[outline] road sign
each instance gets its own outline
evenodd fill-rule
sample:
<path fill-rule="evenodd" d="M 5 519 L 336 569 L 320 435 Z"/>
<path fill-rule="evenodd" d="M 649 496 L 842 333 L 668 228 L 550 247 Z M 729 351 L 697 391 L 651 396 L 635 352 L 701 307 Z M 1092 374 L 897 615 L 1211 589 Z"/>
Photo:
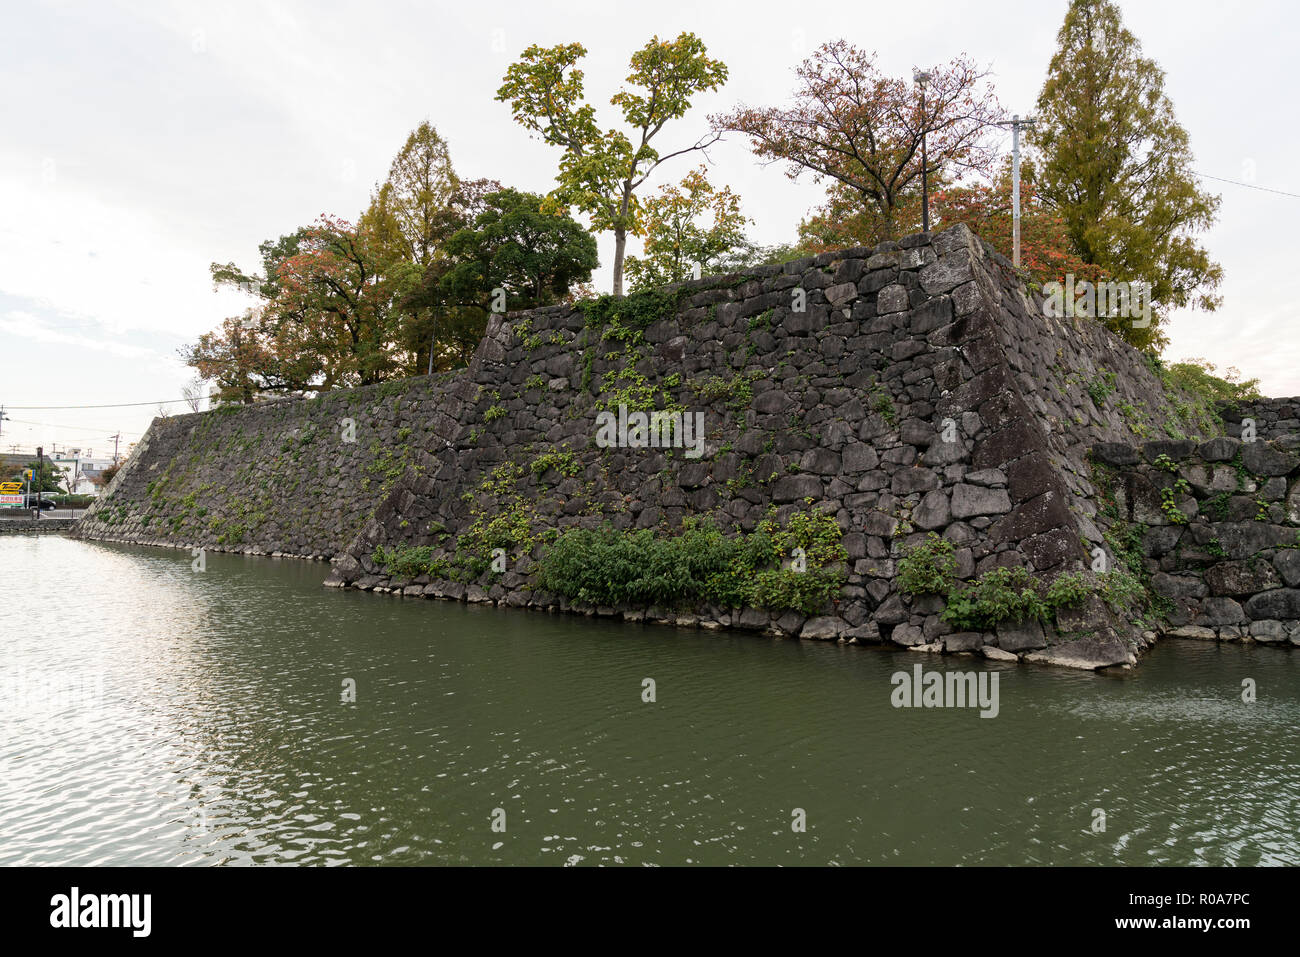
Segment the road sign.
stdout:
<path fill-rule="evenodd" d="M 22 490 L 22 483 L 18 482 L 4 482 L 0 484 L 0 506 L 9 507 L 24 505 L 24 496 L 21 494 Z"/>

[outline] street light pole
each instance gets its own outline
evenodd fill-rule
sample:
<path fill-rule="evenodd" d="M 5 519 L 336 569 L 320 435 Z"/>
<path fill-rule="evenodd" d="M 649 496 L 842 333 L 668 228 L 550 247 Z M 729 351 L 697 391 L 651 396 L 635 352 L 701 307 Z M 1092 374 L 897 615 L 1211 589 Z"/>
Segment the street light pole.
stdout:
<path fill-rule="evenodd" d="M 914 80 L 920 88 L 921 94 L 921 106 L 922 136 L 921 143 L 922 165 L 922 197 L 923 201 L 922 220 L 923 232 L 929 233 L 928 192 L 928 163 L 926 137 L 928 129 L 928 121 L 926 116 L 925 95 L 925 90 L 931 76 L 927 71 L 914 71 Z"/>

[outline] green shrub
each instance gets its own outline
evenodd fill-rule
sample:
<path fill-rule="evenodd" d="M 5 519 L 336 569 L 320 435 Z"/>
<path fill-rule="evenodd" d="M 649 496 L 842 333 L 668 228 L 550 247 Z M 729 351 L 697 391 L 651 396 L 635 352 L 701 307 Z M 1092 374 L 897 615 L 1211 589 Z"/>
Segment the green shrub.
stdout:
<path fill-rule="evenodd" d="M 1024 568 L 1001 566 L 990 570 L 971 583 L 957 586 L 948 594 L 946 607 L 942 615 L 945 621 L 962 630 L 991 630 L 1001 623 L 1034 620 L 1046 622 L 1053 620 L 1061 610 L 1078 606 L 1094 595 L 1101 598 L 1115 612 L 1126 612 L 1141 604 L 1147 595 L 1141 579 L 1123 568 L 1096 575 L 1082 571 L 1063 573 L 1047 584 Z"/>
<path fill-rule="evenodd" d="M 955 567 L 954 546 L 952 542 L 943 539 L 931 531 L 922 543 L 906 550 L 898 566 L 898 583 L 901 591 L 910 595 L 933 593 L 945 594 L 953 587 Z"/>
<path fill-rule="evenodd" d="M 1102 408 L 1107 397 L 1116 390 L 1116 380 L 1117 376 L 1115 372 L 1105 372 L 1098 377 L 1088 382 L 1086 389 L 1094 404 L 1098 409 Z"/>
<path fill-rule="evenodd" d="M 1047 620 L 1050 608 L 1039 590 L 1041 585 L 1027 569 L 1019 566 L 1013 567 L 1000 566 L 990 570 L 968 585 L 950 593 L 942 618 L 961 630 L 989 630 L 1002 621 Z"/>
<path fill-rule="evenodd" d="M 530 464 L 530 470 L 539 478 L 553 467 L 566 476 L 575 477 L 582 471 L 582 467 L 574 452 L 570 450 L 551 450 L 537 456 Z"/>
<path fill-rule="evenodd" d="M 1085 572 L 1073 572 L 1060 575 L 1051 582 L 1046 591 L 1046 602 L 1052 609 L 1075 606 L 1080 604 L 1095 591 L 1095 586 Z"/>
<path fill-rule="evenodd" d="M 374 562 L 392 576 L 400 578 L 413 578 L 419 575 L 428 573 L 433 565 L 433 549 L 429 546 L 413 546 L 402 542 L 391 548 L 377 546 L 372 555 Z"/>
<path fill-rule="evenodd" d="M 751 604 L 771 609 L 793 609 L 807 615 L 812 615 L 825 608 L 829 601 L 837 595 L 845 580 L 844 572 L 831 568 L 820 568 L 798 572 L 791 569 L 769 569 L 760 572 L 756 575 L 751 593 Z"/>
<path fill-rule="evenodd" d="M 676 535 L 662 535 L 648 529 L 621 532 L 610 527 L 568 530 L 547 548 L 539 563 L 538 584 L 543 589 L 582 603 L 610 606 L 624 605 L 673 607 L 704 601 L 731 608 L 756 606 L 780 609 L 792 608 L 811 615 L 824 608 L 843 586 L 845 553 L 833 517 L 823 512 L 796 513 L 783 525 L 770 513 L 751 534 L 729 537 L 708 521 L 687 519 Z M 780 567 L 796 548 L 803 549 L 804 571 Z"/>

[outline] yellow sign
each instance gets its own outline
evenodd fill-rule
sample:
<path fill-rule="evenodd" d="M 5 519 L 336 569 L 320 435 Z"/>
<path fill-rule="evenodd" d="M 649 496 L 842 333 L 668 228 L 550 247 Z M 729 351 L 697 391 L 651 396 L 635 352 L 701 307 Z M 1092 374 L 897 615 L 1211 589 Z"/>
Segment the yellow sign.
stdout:
<path fill-rule="evenodd" d="M 10 494 L 21 493 L 22 487 L 22 483 L 16 482 L 5 482 L 0 484 L 0 494 Z"/>

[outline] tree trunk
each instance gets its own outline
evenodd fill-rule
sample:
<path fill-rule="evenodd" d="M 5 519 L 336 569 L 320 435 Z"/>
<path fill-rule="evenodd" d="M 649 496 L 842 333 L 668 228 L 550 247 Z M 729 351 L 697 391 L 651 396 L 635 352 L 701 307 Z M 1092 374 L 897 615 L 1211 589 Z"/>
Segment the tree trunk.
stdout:
<path fill-rule="evenodd" d="M 613 295 L 618 298 L 623 298 L 623 269 L 626 240 L 626 230 L 618 227 L 615 231 L 615 246 L 613 280 Z"/>

